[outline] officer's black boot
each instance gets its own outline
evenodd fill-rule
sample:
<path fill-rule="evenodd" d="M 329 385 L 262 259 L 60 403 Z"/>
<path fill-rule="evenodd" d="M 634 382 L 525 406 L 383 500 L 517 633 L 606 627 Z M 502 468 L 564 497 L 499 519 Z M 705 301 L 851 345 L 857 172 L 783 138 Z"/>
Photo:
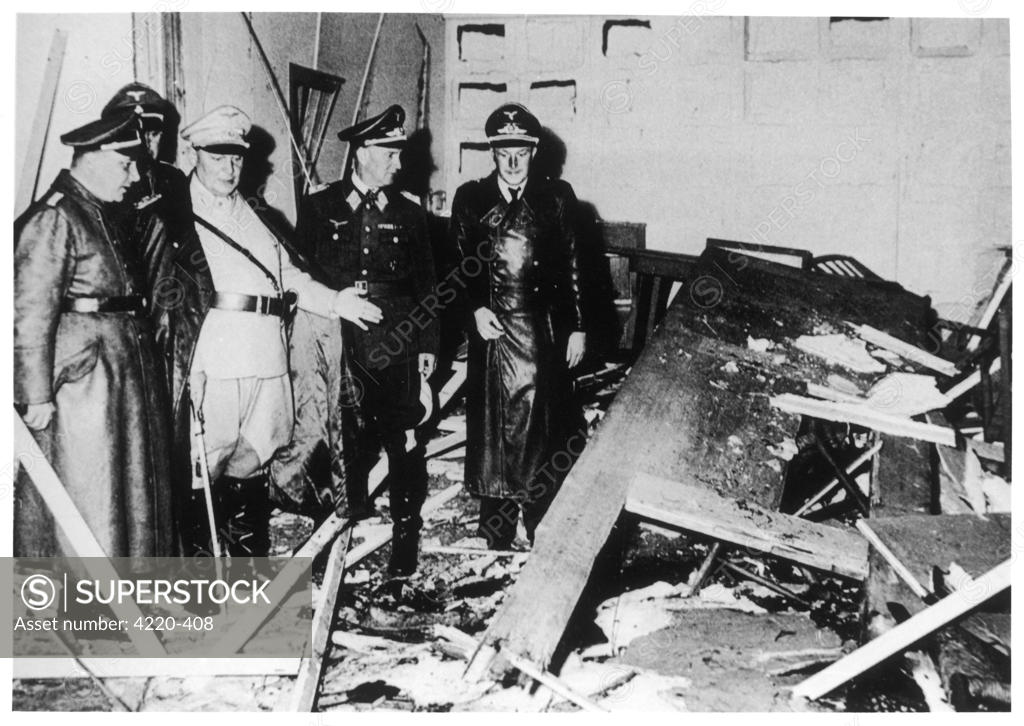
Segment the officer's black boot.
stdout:
<path fill-rule="evenodd" d="M 421 509 L 426 497 L 427 485 L 426 467 L 422 447 L 418 446 L 411 452 L 405 453 L 403 444 L 400 450 L 394 447 L 395 455 L 389 454 L 389 469 L 394 461 L 390 487 L 390 506 L 393 523 L 393 537 L 388 569 L 389 576 L 396 577 L 410 576 L 416 571 L 420 531 L 422 526 Z"/>
<path fill-rule="evenodd" d="M 262 474 L 248 479 L 236 479 L 227 477 L 219 484 L 226 487 L 224 494 L 225 507 L 223 513 L 225 523 L 227 552 L 234 557 L 265 557 L 269 555 L 270 547 L 270 536 L 269 521 L 272 508 L 269 496 L 267 475 Z"/>
<path fill-rule="evenodd" d="M 488 548 L 494 550 L 507 550 L 511 548 L 515 539 L 519 514 L 519 506 L 514 499 L 491 497 L 484 497 L 480 498 L 480 509 L 478 535 L 484 538 L 487 542 Z"/>

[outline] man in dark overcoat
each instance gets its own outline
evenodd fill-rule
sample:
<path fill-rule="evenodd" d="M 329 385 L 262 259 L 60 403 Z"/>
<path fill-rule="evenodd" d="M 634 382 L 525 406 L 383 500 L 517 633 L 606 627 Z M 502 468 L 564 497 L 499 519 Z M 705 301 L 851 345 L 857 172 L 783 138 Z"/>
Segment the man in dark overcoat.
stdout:
<path fill-rule="evenodd" d="M 528 538 L 532 541 L 536 527 L 558 489 L 566 465 L 582 449 L 582 434 L 570 430 L 574 418 L 569 392 L 569 370 L 582 360 L 586 344 L 580 300 L 575 194 L 567 182 L 530 173 L 541 130 L 540 121 L 521 104 L 499 106 L 487 119 L 485 128 L 496 170 L 484 179 L 468 182 L 457 190 L 452 206 L 451 234 L 463 257 L 461 266 L 471 320 L 468 347 L 466 488 L 480 499 L 480 532 L 493 549 L 506 549 L 514 542 L 520 509 Z"/>
<path fill-rule="evenodd" d="M 62 170 L 48 192 L 16 221 L 14 260 L 14 402 L 107 556 L 167 556 L 172 554 L 173 539 L 168 472 L 168 436 L 165 414 L 167 403 L 146 306 L 147 279 L 139 251 L 122 236 L 111 218 L 111 205 L 119 202 L 138 175 L 135 162 L 144 151 L 136 123 L 130 118 L 101 119 L 63 135 L 61 141 L 74 149 L 70 170 Z M 45 504 L 24 474 L 19 478 L 15 499 L 15 555 L 44 557 L 72 554 Z"/>

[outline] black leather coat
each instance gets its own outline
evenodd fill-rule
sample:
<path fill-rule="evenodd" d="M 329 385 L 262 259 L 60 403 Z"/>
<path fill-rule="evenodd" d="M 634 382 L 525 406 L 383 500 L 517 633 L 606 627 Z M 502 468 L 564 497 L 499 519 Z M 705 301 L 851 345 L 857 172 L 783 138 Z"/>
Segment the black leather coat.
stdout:
<path fill-rule="evenodd" d="M 461 266 L 469 313 L 485 306 L 495 313 L 506 332 L 496 340 L 484 342 L 471 321 L 467 383 L 467 436 L 466 487 L 474 494 L 508 498 L 524 494 L 565 441 L 567 430 L 568 378 L 565 360 L 565 346 L 569 332 L 583 331 L 576 237 L 576 198 L 570 185 L 564 181 L 529 178 L 520 199 L 510 205 L 500 194 L 496 174 L 468 183 L 458 189 L 452 207 L 451 233 L 462 254 Z"/>

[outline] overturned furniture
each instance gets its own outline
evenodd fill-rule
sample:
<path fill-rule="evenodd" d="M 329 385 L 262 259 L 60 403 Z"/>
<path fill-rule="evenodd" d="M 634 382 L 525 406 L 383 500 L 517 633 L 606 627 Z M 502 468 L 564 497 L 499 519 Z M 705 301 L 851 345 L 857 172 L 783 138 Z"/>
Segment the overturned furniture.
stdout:
<path fill-rule="evenodd" d="M 909 375 L 938 374 L 943 388 L 953 383 L 961 369 L 924 349 L 935 323 L 929 300 L 910 293 L 894 283 L 866 276 L 848 276 L 760 259 L 720 245 L 710 245 L 699 259 L 678 256 L 671 276 L 681 283 L 657 330 L 643 350 L 592 440 L 572 469 L 540 528 L 530 559 L 487 630 L 467 673 L 471 679 L 506 665 L 505 652 L 544 667 L 557 666 L 560 644 L 601 550 L 622 512 L 716 541 L 701 571 L 705 575 L 716 555 L 734 548 L 774 556 L 810 570 L 863 583 L 871 574 L 869 539 L 834 515 L 887 516 L 940 512 L 929 469 L 934 444 L 959 452 L 969 448 L 960 432 L 946 422 L 915 421 L 899 407 L 884 411 L 866 391 L 893 372 Z M 784 486 L 797 451 L 813 449 L 825 470 L 822 487 L 796 498 Z M 837 444 L 829 426 L 857 430 L 865 440 L 859 449 Z M 867 469 L 882 485 L 867 493 L 855 476 Z M 834 352 L 804 344 L 810 339 L 843 342 Z M 806 411 L 784 405 L 792 399 L 811 401 Z M 849 419 L 844 406 L 866 419 Z M 946 403 L 940 394 L 923 405 Z M 918 477 L 901 478 L 906 470 L 922 472 Z M 879 356 L 868 356 L 867 337 Z"/>

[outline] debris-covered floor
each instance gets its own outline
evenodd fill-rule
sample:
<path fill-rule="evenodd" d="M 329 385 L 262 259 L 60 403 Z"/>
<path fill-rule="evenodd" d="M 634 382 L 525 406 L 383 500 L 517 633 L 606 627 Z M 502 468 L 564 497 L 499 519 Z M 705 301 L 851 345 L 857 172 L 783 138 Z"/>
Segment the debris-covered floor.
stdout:
<path fill-rule="evenodd" d="M 859 588 L 839 579 L 814 578 L 784 562 L 758 556 L 732 562 L 784 585 L 786 594 L 720 569 L 694 594 L 689 586 L 708 549 L 708 542 L 628 519 L 619 525 L 612 553 L 601 561 L 566 637 L 571 648 L 557 672 L 565 684 L 603 708 L 614 710 L 768 711 L 792 709 L 785 689 L 854 647 L 858 632 Z M 493 554 L 476 535 L 476 502 L 464 492 L 431 515 L 425 525 L 417 583 L 427 596 L 416 609 L 385 610 L 372 598 L 387 559 L 387 545 L 347 571 L 318 695 L 318 710 L 492 711 L 576 709 L 573 705 L 524 679 L 477 683 L 464 681 L 465 657 L 444 635 L 446 625 L 470 635 L 481 633 L 529 555 L 526 540 L 520 536 L 515 551 Z M 104 679 L 107 693 L 88 678 L 14 682 L 14 710 L 270 710 L 294 679 L 278 677 L 204 677 Z M 816 709 L 898 711 L 926 710 L 926 695 L 915 680 L 911 661 L 899 661 L 874 678 L 878 686 L 841 693 L 811 706 Z M 309 535 L 313 524 L 304 518 L 278 513 L 273 520 L 276 548 L 282 554 Z M 462 480 L 462 452 L 429 461 L 432 494 Z M 363 523 L 352 545 L 388 524 L 383 516 Z"/>

